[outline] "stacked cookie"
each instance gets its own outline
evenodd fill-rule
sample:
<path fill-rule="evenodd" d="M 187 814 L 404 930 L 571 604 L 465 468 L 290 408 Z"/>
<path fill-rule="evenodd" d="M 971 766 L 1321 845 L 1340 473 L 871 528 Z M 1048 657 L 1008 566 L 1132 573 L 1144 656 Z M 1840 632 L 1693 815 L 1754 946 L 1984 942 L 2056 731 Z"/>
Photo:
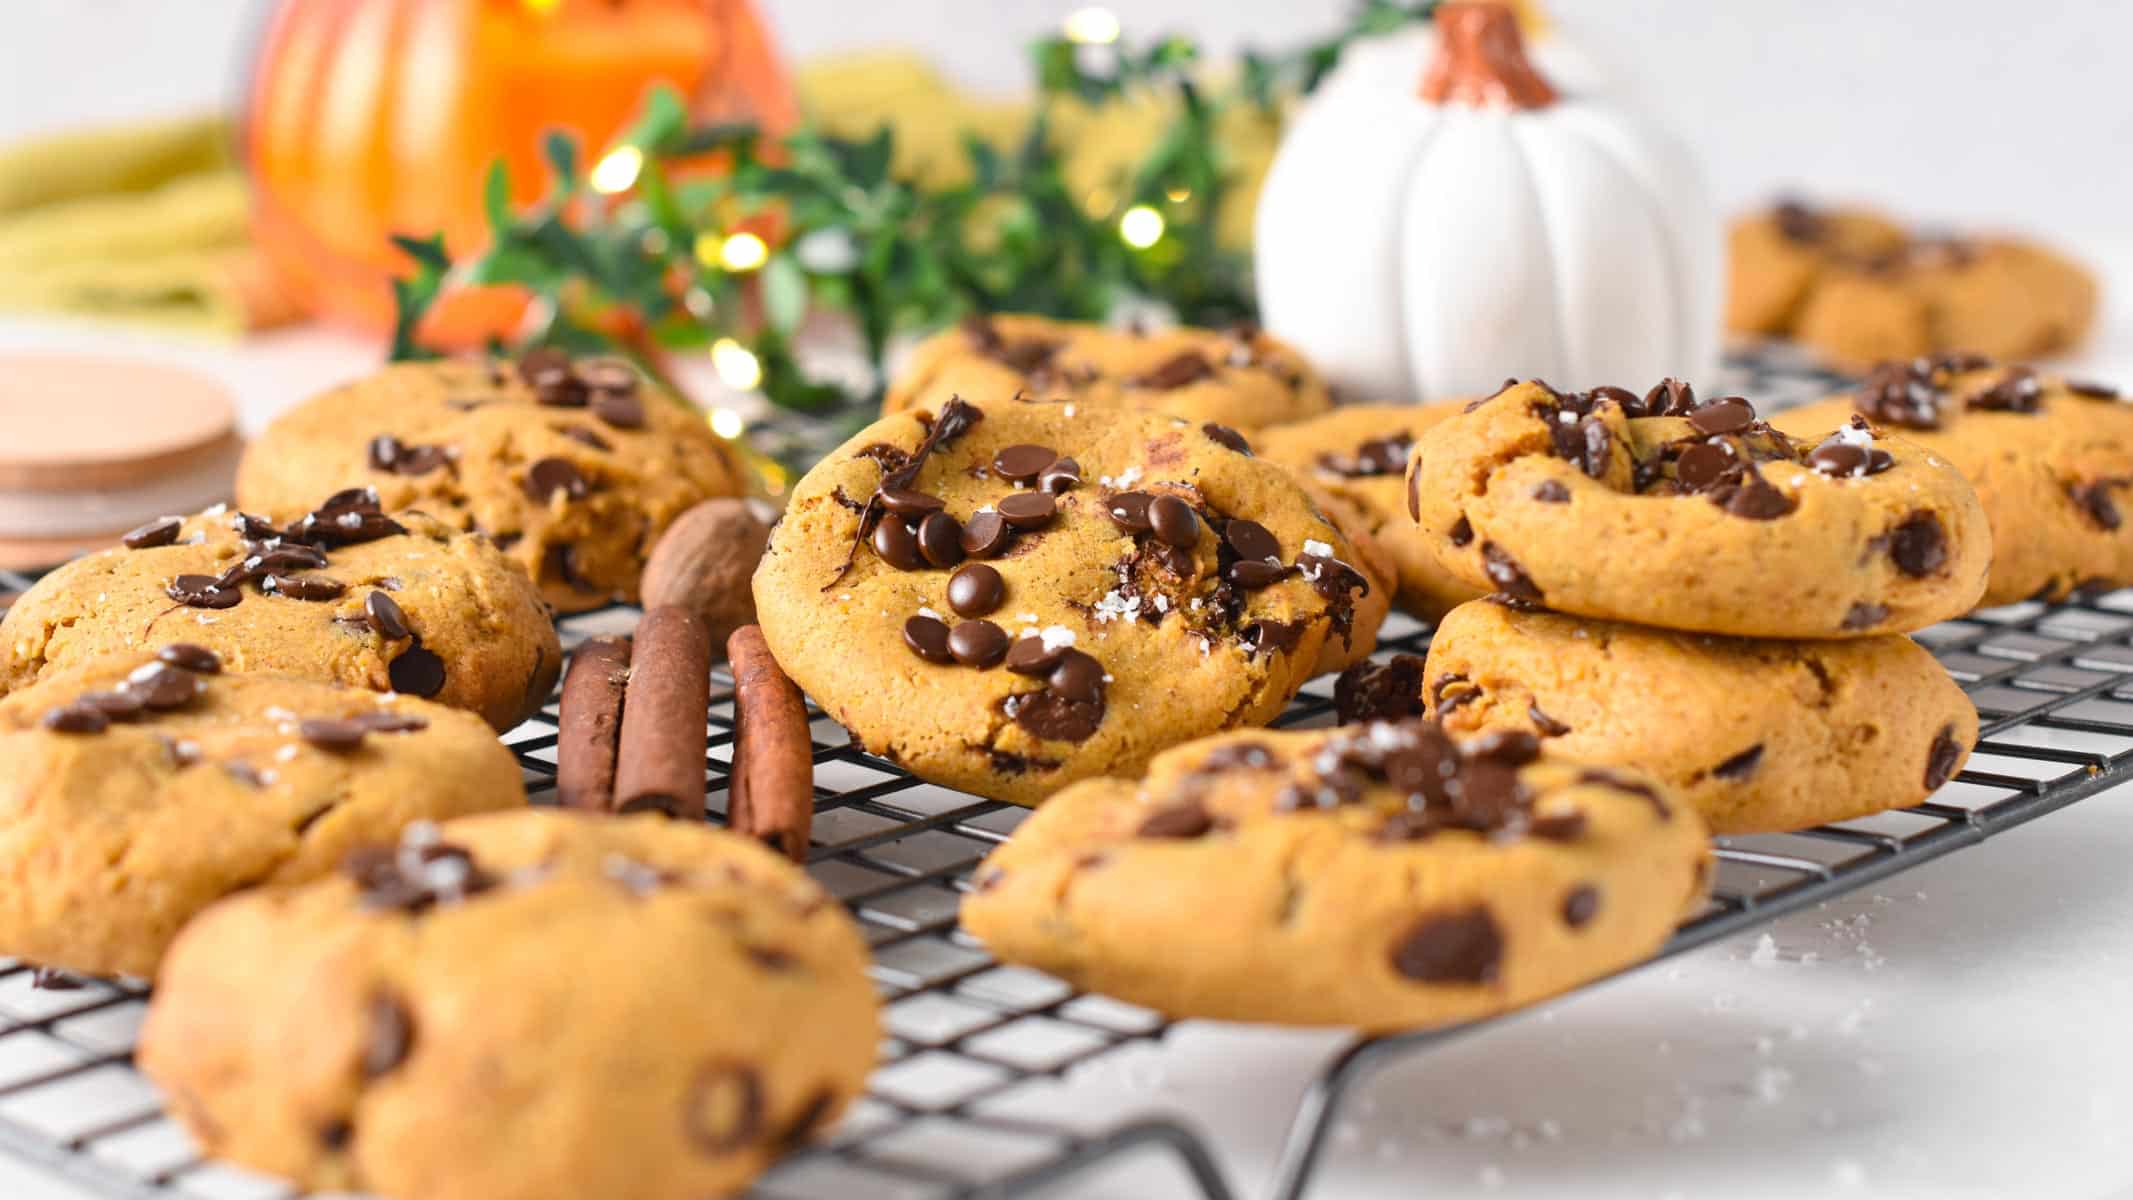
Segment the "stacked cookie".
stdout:
<path fill-rule="evenodd" d="M 1431 430 L 1416 446 L 1407 475 L 1410 515 L 1443 568 L 1491 596 L 1450 612 L 1435 633 L 1423 683 L 1426 707 L 1452 730 L 1517 729 L 1588 761 L 1639 766 L 1673 787 L 1720 833 L 1797 828 L 1919 802 L 1954 774 L 1977 737 L 1975 709 L 1928 653 L 1901 635 L 1970 610 L 1984 591 L 1993 541 L 1975 489 L 1939 455 L 1851 422 L 1801 442 L 1759 420 L 1749 402 L 1733 396 L 1699 404 L 1690 386 L 1670 379 L 1641 396 L 1615 387 L 1565 394 L 1538 382 L 1515 383 Z"/>

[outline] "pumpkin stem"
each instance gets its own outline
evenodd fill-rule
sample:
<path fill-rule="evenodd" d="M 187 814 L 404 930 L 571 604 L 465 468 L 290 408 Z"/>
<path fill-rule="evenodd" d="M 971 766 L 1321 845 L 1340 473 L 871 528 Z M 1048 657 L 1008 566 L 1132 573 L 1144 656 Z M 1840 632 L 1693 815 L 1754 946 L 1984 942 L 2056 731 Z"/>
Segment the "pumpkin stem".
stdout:
<path fill-rule="evenodd" d="M 1434 23 L 1438 36 L 1436 52 L 1425 70 L 1419 93 L 1424 100 L 1435 104 L 1457 103 L 1473 107 L 1542 108 L 1556 101 L 1558 94 L 1527 57 L 1514 10 L 1500 3 L 1445 3 L 1435 10 Z"/>

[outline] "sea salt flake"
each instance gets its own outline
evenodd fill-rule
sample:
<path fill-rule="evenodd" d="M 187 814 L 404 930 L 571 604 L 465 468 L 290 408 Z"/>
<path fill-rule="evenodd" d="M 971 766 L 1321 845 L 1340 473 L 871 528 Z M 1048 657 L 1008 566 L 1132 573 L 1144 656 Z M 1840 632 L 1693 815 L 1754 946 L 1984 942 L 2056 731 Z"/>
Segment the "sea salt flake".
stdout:
<path fill-rule="evenodd" d="M 1045 650 L 1050 651 L 1070 647 L 1075 644 L 1075 632 L 1062 625 L 1052 625 L 1044 628 L 1040 634 Z"/>
<path fill-rule="evenodd" d="M 1303 550 L 1304 554 L 1326 558 L 1335 558 L 1335 552 L 1332 546 L 1322 541 L 1307 539 L 1304 544 Z"/>

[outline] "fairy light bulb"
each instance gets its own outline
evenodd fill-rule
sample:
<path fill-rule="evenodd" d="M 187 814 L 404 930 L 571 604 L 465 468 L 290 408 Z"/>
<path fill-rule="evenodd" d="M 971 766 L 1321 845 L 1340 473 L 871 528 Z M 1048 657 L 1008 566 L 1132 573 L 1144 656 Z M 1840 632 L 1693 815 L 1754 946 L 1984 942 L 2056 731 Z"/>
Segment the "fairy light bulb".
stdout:
<path fill-rule="evenodd" d="M 588 182 L 594 191 L 604 194 L 614 194 L 626 191 L 634 185 L 642 170 L 644 159 L 642 151 L 634 145 L 623 145 L 615 148 L 602 157 L 590 173 Z"/>
<path fill-rule="evenodd" d="M 741 391 L 752 391 L 760 385 L 762 378 L 761 363 L 757 356 L 733 338 L 725 337 L 714 342 L 711 348 L 712 363 L 722 381 L 728 386 Z M 716 431 L 718 417 L 714 413 L 713 422 Z M 737 412 L 733 419 L 739 420 Z"/>
<path fill-rule="evenodd" d="M 1149 205 L 1135 205 L 1122 215 L 1119 225 L 1120 238 L 1128 245 L 1137 249 L 1145 249 L 1155 244 L 1165 234 L 1166 222 L 1162 215 Z"/>
<path fill-rule="evenodd" d="M 1069 41 L 1084 45 L 1107 45 L 1117 41 L 1121 32 L 1120 21 L 1111 10 L 1097 5 L 1076 10 L 1068 15 L 1063 24 L 1063 34 Z"/>
<path fill-rule="evenodd" d="M 752 271 L 764 265 L 768 257 L 768 247 L 762 238 L 751 232 L 740 232 L 725 238 L 719 250 L 719 262 L 726 270 L 737 273 Z"/>

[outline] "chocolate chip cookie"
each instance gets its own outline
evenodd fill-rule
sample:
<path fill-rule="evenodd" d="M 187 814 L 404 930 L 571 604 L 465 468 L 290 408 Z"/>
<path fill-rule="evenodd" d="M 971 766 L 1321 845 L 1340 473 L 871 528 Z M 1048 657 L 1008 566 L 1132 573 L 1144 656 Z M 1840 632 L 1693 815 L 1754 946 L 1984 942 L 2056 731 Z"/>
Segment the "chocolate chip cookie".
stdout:
<path fill-rule="evenodd" d="M 1198 735 L 1270 720 L 1309 677 L 1367 655 L 1390 598 L 1358 568 L 1356 551 L 1280 467 L 1253 457 L 1233 430 L 1152 413 L 1081 409 L 1001 398 L 885 417 L 830 454 L 800 481 L 753 580 L 759 620 L 777 661 L 863 745 L 927 779 L 996 798 L 1034 804 L 1075 778 L 1137 769 L 1158 751 Z"/>
<path fill-rule="evenodd" d="M 1343 406 L 1310 420 L 1260 430 L 1252 438 L 1254 450 L 1267 459 L 1288 467 L 1338 520 L 1347 515 L 1369 532 L 1393 563 L 1398 577 L 1397 604 L 1419 618 L 1432 621 L 1453 607 L 1483 593 L 1441 567 L 1406 510 L 1405 472 L 1413 444 L 1426 430 L 1461 411 L 1465 401 L 1419 406 Z"/>
<path fill-rule="evenodd" d="M 1720 833 L 1774 832 L 1838 821 L 1921 802 L 1958 770 L 1978 738 L 1978 717 L 1969 699 L 1927 651 L 1903 636 L 1814 641 L 1723 638 L 1514 610 L 1481 601 L 1462 606 L 1443 618 L 1430 647 L 1422 688 L 1431 714 L 1457 733 L 1502 730 L 1534 734 L 1567 757 L 1642 770 L 1666 784 Z"/>
<path fill-rule="evenodd" d="M 1663 788 L 1632 772 L 1588 766 L 1545 753 L 1531 734 L 1492 735 L 1457 745 L 1433 724 L 1413 720 L 1298 733 L 1240 732 L 1203 739 L 1157 757 L 1142 780 L 1091 779 L 1056 795 L 980 866 L 961 910 L 965 926 L 1003 960 L 1043 969 L 1072 983 L 1175 1016 L 1395 1030 L 1443 1025 L 1513 1009 L 1617 970 L 1652 953 L 1703 891 L 1709 850 L 1702 822 Z"/>
<path fill-rule="evenodd" d="M 59 671 L 0 700 L 0 876 L 0 954 L 91 974 L 150 975 L 176 932 L 197 912 L 232 891 L 305 882 L 326 873 L 355 845 L 394 836 L 406 823 L 523 805 L 520 768 L 490 730 L 472 715 L 413 699 L 264 674 L 228 675 L 219 656 L 202 645 L 176 642 L 160 649 L 111 654 Z"/>
<path fill-rule="evenodd" d="M 1612 387 L 1565 394 L 1539 382 L 1515 383 L 1429 431 L 1416 446 L 1408 475 L 1410 509 L 1431 550 L 1450 573 L 1508 603 L 1684 630 L 1758 637 L 1837 638 L 1913 630 L 1968 611 L 1981 595 L 1992 550 L 1989 530 L 1974 490 L 1952 466 L 1929 451 L 1848 426 L 1818 441 L 1797 441 L 1760 420 L 1747 400 L 1732 396 L 1699 403 L 1690 385 L 1669 379 L 1642 395 Z"/>
<path fill-rule="evenodd" d="M 2018 238 L 1918 236 L 1880 214 L 1861 209 L 1818 209 L 1789 200 L 1737 222 L 1730 233 L 1727 326 L 1735 332 L 1795 338 L 1837 364 L 1852 365 L 1958 349 L 2014 358 L 2044 354 L 2079 342 L 2095 320 L 2097 285 L 2088 270 L 2038 244 Z"/>
<path fill-rule="evenodd" d="M 312 399 L 277 418 L 248 448 L 236 480 L 239 505 L 283 520 L 298 514 L 327 490 L 360 486 L 376 489 L 388 510 L 422 509 L 460 530 L 484 533 L 527 570 L 553 608 L 567 613 L 635 599 L 647 555 L 661 532 L 685 510 L 705 499 L 743 493 L 742 473 L 735 456 L 696 413 L 640 379 L 629 363 L 613 359 L 573 359 L 555 350 L 538 350 L 515 361 L 401 363 Z"/>
<path fill-rule="evenodd" d="M 99 654 L 185 641 L 211 648 L 234 671 L 264 671 L 416 696 L 481 714 L 498 731 L 508 730 L 538 710 L 555 684 L 562 656 L 554 626 L 523 570 L 487 542 L 421 513 L 384 514 L 374 491 L 354 488 L 285 524 L 218 508 L 191 518 L 164 518 L 133 531 L 119 547 L 80 558 L 42 578 L 0 621 L 0 695 Z"/>
<path fill-rule="evenodd" d="M 1994 551 L 1983 604 L 2000 605 L 2027 599 L 2060 599 L 2074 591 L 2107 588 L 2133 582 L 2133 411 L 2112 386 L 2066 378 L 2023 366 L 2001 366 L 1977 355 L 1949 355 L 1880 365 L 1854 394 L 1780 414 L 1772 422 L 1788 432 L 1810 434 L 1862 418 L 1875 431 L 1922 447 L 1952 463 L 1976 488 L 1993 533 Z"/>
<path fill-rule="evenodd" d="M 879 1022 L 863 944 L 846 913 L 799 870 L 748 839 L 656 817 L 609 819 L 531 810 L 409 828 L 399 842 L 353 853 L 337 875 L 301 888 L 242 896 L 214 908 L 188 928 L 165 961 L 137 1059 L 204 1151 L 321 1191 L 372 1192 L 411 1200 L 607 1197 L 678 1200 L 737 1194 L 779 1154 L 831 1126 L 860 1087 L 874 1059 Z"/>
<path fill-rule="evenodd" d="M 934 410 L 953 397 L 984 399 L 1026 393 L 1031 399 L 1057 402 L 1081 409 L 1105 408 L 1163 412 L 1198 423 L 1208 421 L 1243 430 L 1312 417 L 1330 407 L 1329 390 L 1300 354 L 1279 339 L 1254 328 L 1219 330 L 1180 328 L 1152 332 L 1018 315 L 973 318 L 916 346 L 884 399 L 884 415 L 919 408 Z"/>

